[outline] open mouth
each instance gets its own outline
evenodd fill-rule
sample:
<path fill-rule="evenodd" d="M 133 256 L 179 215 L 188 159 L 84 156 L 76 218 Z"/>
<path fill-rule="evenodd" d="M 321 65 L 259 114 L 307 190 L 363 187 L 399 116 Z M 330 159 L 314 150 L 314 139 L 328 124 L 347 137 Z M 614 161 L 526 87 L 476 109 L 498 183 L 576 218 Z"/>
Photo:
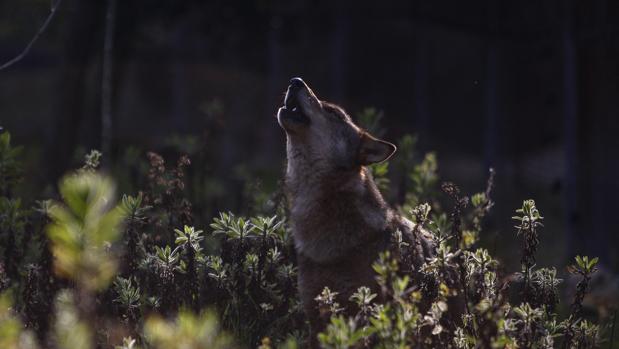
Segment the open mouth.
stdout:
<path fill-rule="evenodd" d="M 305 124 L 309 124 L 310 120 L 303 112 L 301 107 L 299 103 L 297 94 L 298 90 L 291 87 L 289 88 L 284 101 L 284 106 L 280 110 L 279 114 L 281 118 L 297 123 Z"/>

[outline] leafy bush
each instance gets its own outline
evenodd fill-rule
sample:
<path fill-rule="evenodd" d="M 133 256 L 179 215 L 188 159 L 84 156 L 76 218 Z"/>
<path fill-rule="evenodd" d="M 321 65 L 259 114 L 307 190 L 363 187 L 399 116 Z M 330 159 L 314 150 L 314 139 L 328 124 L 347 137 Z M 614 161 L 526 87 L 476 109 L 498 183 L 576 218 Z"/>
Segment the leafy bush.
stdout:
<path fill-rule="evenodd" d="M 254 212 L 249 217 L 227 212 L 219 214 L 208 227 L 194 227 L 194 208 L 186 196 L 185 172 L 191 161 L 184 155 L 169 169 L 159 154 L 147 153 L 149 167 L 140 192 L 117 198 L 114 180 L 98 171 L 101 153 L 94 151 L 86 156 L 84 166 L 61 180 L 57 199 L 38 201 L 30 208 L 13 194 L 22 177 L 18 149 L 11 146 L 9 133 L 0 134 L 0 221 L 3 258 L 0 267 L 0 348 L 232 348 L 236 347 L 295 348 L 307 342 L 308 331 L 297 293 L 295 253 L 283 203 L 273 196 L 272 212 Z M 373 265 L 381 293 L 373 294 L 368 287 L 361 287 L 349 300 L 328 289 L 316 296 L 320 308 L 331 320 L 318 340 L 325 348 L 373 347 L 380 348 L 553 348 L 592 348 L 600 345 L 602 328 L 583 316 L 583 300 L 596 270 L 597 259 L 579 255 L 568 271 L 580 277 L 573 303 L 565 317 L 558 314 L 560 280 L 555 268 L 536 268 L 535 256 L 543 218 L 533 200 L 526 200 L 516 212 L 516 235 L 522 239 L 521 271 L 506 274 L 498 260 L 479 244 L 484 218 L 494 205 L 491 196 L 495 173 L 491 171 L 485 190 L 466 197 L 454 183 L 440 183 L 436 155 L 432 152 L 420 157 L 414 152 L 415 138 L 407 135 L 400 143 L 401 157 L 391 164 L 376 165 L 371 169 L 380 187 L 399 203 L 400 211 L 416 223 L 416 229 L 428 230 L 438 246 L 437 255 L 418 269 L 411 268 L 412 248 L 397 231 L 393 234 L 390 247 Z M 364 110 L 363 120 L 378 130 L 379 112 Z M 391 180 L 400 176 L 405 192 L 397 193 L 390 188 Z M 358 310 L 354 316 L 344 316 L 350 306 Z"/>

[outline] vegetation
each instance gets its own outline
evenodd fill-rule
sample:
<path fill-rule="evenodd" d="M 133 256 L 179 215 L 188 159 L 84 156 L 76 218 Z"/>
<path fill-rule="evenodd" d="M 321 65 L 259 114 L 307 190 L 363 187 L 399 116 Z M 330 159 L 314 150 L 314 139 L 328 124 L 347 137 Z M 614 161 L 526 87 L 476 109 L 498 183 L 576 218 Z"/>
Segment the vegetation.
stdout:
<path fill-rule="evenodd" d="M 99 171 L 100 152 L 87 153 L 84 166 L 66 175 L 60 182 L 57 199 L 27 203 L 14 196 L 14 189 L 22 179 L 18 148 L 11 145 L 9 133 L 0 134 L 0 233 L 2 260 L 0 267 L 0 348 L 232 348 L 236 347 L 287 348 L 301 347 L 309 335 L 297 294 L 295 255 L 283 200 L 277 194 L 254 193 L 253 213 L 247 217 L 228 212 L 219 213 L 209 225 L 194 226 L 194 208 L 186 195 L 186 172 L 191 160 L 183 155 L 173 168 L 167 168 L 162 156 L 148 152 L 148 169 L 140 192 L 118 197 L 113 179 Z M 418 270 L 411 267 L 411 247 L 397 231 L 391 239 L 392 245 L 374 264 L 380 291 L 378 295 L 363 286 L 349 299 L 339 299 L 338 294 L 326 289 L 315 299 L 330 321 L 318 340 L 326 348 L 374 347 L 379 348 L 598 348 L 605 325 L 583 316 L 582 303 L 596 269 L 597 259 L 578 255 L 569 271 L 580 278 L 569 312 L 560 316 L 559 279 L 555 268 L 537 268 L 534 261 L 543 219 L 533 200 L 526 200 L 516 211 L 515 233 L 522 239 L 521 272 L 507 273 L 489 252 L 478 244 L 483 231 L 483 220 L 493 206 L 491 194 L 495 176 L 491 170 L 486 189 L 467 197 L 453 183 L 439 183 L 436 155 L 430 152 L 418 160 L 414 150 L 415 138 L 407 135 L 400 143 L 400 159 L 373 167 L 373 172 L 383 191 L 389 190 L 389 168 L 404 174 L 405 192 L 400 210 L 421 228 L 430 232 L 438 247 L 437 255 Z M 377 128 L 374 110 L 367 110 L 362 118 Z M 355 316 L 345 316 L 345 309 L 357 309 Z"/>

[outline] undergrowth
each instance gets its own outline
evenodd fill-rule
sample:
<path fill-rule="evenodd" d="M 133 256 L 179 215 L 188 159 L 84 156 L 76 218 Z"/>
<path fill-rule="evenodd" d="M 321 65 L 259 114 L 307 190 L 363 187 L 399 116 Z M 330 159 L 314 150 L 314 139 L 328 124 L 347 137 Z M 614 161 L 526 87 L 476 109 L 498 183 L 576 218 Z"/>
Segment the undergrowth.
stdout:
<path fill-rule="evenodd" d="M 233 348 L 237 347 L 284 348 L 302 347 L 307 341 L 308 329 L 297 293 L 295 254 L 282 195 L 271 195 L 272 210 L 245 216 L 223 211 L 206 226 L 194 226 L 194 208 L 187 196 L 186 171 L 192 161 L 184 155 L 171 167 L 160 154 L 147 153 L 149 167 L 139 192 L 117 195 L 114 179 L 98 170 L 101 153 L 94 151 L 86 155 L 84 165 L 66 175 L 60 182 L 57 197 L 34 202 L 24 202 L 13 194 L 22 177 L 19 148 L 11 145 L 9 132 L 0 134 L 0 246 L 0 348 Z M 436 155 L 430 152 L 419 158 L 414 151 L 415 137 L 405 136 L 400 143 L 400 155 L 391 165 L 381 164 L 371 168 L 382 192 L 391 191 L 390 170 L 399 171 L 402 192 L 390 192 L 402 213 L 431 234 L 438 247 L 437 255 L 418 269 L 412 268 L 412 248 L 398 232 L 394 233 L 390 250 L 383 252 L 373 266 L 380 289 L 379 295 L 362 286 L 350 299 L 339 299 L 338 294 L 327 289 L 315 298 L 331 321 L 318 340 L 326 348 L 593 348 L 601 345 L 605 327 L 583 316 L 582 303 L 596 269 L 597 259 L 578 255 L 568 270 L 579 277 L 576 295 L 564 316 L 558 314 L 560 279 L 556 268 L 537 268 L 535 256 L 544 219 L 533 200 L 525 200 L 514 214 L 515 232 L 522 242 L 521 271 L 510 273 L 478 242 L 484 227 L 483 220 L 493 207 L 494 172 L 490 172 L 486 188 L 469 196 L 452 183 L 440 183 Z M 363 114 L 371 127 L 378 127 L 370 109 Z M 344 308 L 355 306 L 358 311 L 354 316 L 345 316 Z"/>

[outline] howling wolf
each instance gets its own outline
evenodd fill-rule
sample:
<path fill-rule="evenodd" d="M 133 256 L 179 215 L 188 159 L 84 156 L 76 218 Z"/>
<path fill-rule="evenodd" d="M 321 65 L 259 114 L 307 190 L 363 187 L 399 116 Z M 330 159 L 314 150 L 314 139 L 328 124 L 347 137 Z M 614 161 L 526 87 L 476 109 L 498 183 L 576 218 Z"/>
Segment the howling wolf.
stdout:
<path fill-rule="evenodd" d="M 397 149 L 392 143 L 377 139 L 356 125 L 342 108 L 319 99 L 301 78 L 292 78 L 286 94 L 284 104 L 277 113 L 277 121 L 286 133 L 287 165 L 285 179 L 294 241 L 298 259 L 298 282 L 301 299 L 311 327 L 312 346 L 316 346 L 315 334 L 324 327 L 315 299 L 326 286 L 339 294 L 341 304 L 346 304 L 350 296 L 361 286 L 367 286 L 376 291 L 375 274 L 371 266 L 381 252 L 388 249 L 391 236 L 398 229 L 407 240 L 418 242 L 415 250 L 414 263 L 420 265 L 433 254 L 434 247 L 425 232 L 420 232 L 413 238 L 414 224 L 389 208 L 379 191 L 366 166 L 388 160 Z"/>

